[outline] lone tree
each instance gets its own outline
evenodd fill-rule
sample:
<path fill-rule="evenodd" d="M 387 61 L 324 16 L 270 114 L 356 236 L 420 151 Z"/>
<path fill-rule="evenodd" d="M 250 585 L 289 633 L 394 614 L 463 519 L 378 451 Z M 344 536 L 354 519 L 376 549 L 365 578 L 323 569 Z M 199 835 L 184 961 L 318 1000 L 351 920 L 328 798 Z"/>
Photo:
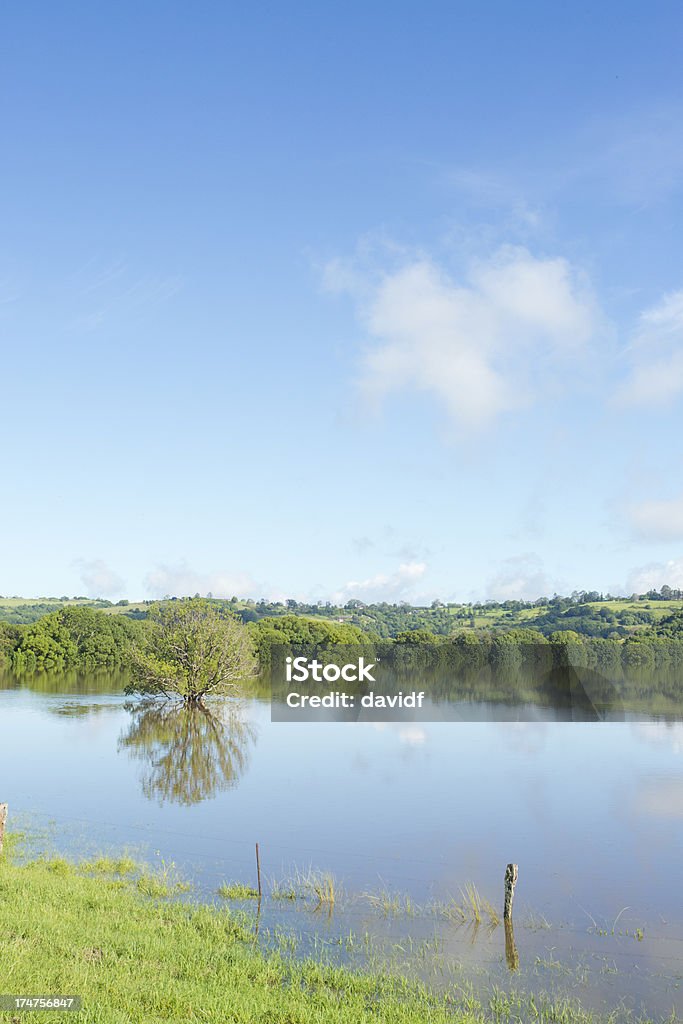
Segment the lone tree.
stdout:
<path fill-rule="evenodd" d="M 256 664 L 250 637 L 241 622 L 227 609 L 202 599 L 188 599 L 167 604 L 159 603 L 150 608 L 143 638 L 133 649 L 133 679 L 126 692 L 167 699 L 180 698 L 188 706 L 201 706 L 206 695 L 237 693 L 237 683 L 254 673 Z"/>

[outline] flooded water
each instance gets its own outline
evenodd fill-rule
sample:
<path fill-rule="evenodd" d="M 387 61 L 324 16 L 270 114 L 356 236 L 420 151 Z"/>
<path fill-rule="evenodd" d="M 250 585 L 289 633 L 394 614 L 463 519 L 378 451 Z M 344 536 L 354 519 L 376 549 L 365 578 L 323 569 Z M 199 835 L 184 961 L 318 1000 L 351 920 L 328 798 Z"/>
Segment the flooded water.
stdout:
<path fill-rule="evenodd" d="M 413 971 L 438 987 L 544 991 L 557 998 L 570 994 L 593 1010 L 620 1006 L 658 1016 L 683 1012 L 683 900 L 680 876 L 683 848 L 683 721 L 644 714 L 618 721 L 570 721 L 539 706 L 537 721 L 343 722 L 272 722 L 270 702 L 262 695 L 216 707 L 213 715 L 127 707 L 119 678 L 3 680 L 0 690 L 0 799 L 10 802 L 10 826 L 26 828 L 37 846 L 82 856 L 129 847 L 150 860 L 172 862 L 209 899 L 223 881 L 256 884 L 254 844 L 259 842 L 265 894 L 258 921 L 264 943 L 281 942 L 283 933 L 297 935 L 297 949 L 361 964 L 382 958 L 400 972 Z M 485 913 L 481 924 L 445 912 L 469 882 L 501 912 L 505 865 L 512 861 L 519 865 L 512 937 Z M 274 900 L 271 888 L 311 869 L 333 875 L 338 893 L 333 907 L 310 899 Z"/>

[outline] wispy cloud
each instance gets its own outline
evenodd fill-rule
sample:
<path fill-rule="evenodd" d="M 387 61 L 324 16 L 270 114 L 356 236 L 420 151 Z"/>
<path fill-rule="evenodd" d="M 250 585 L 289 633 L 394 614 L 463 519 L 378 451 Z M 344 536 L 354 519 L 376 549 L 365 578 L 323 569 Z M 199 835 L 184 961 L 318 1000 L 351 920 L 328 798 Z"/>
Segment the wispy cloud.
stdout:
<path fill-rule="evenodd" d="M 409 562 L 401 564 L 393 573 L 379 573 L 366 579 L 349 581 L 332 596 L 333 602 L 342 604 L 351 599 L 358 599 L 368 603 L 379 601 L 393 602 L 413 596 L 415 586 L 419 583 L 427 570 L 425 562 Z"/>
<path fill-rule="evenodd" d="M 496 601 L 515 600 L 533 600 L 542 596 L 549 596 L 555 589 L 545 571 L 542 560 L 534 553 L 527 553 L 504 560 L 496 573 L 489 581 L 487 587 L 487 597 Z"/>
<path fill-rule="evenodd" d="M 486 426 L 505 413 L 535 402 L 543 391 L 543 383 L 561 363 L 567 370 L 569 354 L 575 354 L 596 335 L 602 318 L 585 279 L 565 259 L 537 259 L 523 248 L 503 247 L 487 260 L 471 264 L 463 282 L 455 281 L 442 266 L 423 254 L 389 271 L 363 276 L 357 267 L 329 264 L 325 278 L 326 287 L 352 293 L 370 342 L 362 361 L 360 387 L 369 404 L 377 407 L 390 394 L 412 390 L 433 395 L 458 427 L 471 430 Z"/>
<path fill-rule="evenodd" d="M 624 406 L 645 406 L 658 407 L 669 405 L 683 394 L 683 289 L 665 296 L 661 301 L 642 313 L 632 342 L 627 352 L 629 367 L 628 374 L 615 395 L 617 403 Z"/>
<path fill-rule="evenodd" d="M 668 500 L 648 500 L 632 505 L 628 511 L 628 518 L 636 534 L 642 539 L 656 541 L 672 541 L 683 540 L 683 494 L 675 498 Z"/>
<path fill-rule="evenodd" d="M 213 572 L 203 573 L 197 571 L 184 562 L 173 565 L 158 565 L 146 574 L 144 582 L 147 592 L 156 599 L 168 596 L 192 596 L 198 593 L 203 597 L 210 593 L 215 597 L 229 598 L 234 595 L 242 597 L 260 597 L 259 586 L 249 574 L 238 572 Z"/>
<path fill-rule="evenodd" d="M 676 558 L 661 562 L 652 562 L 632 569 L 627 578 L 626 593 L 645 593 L 652 589 L 658 590 L 665 585 L 677 589 L 683 588 L 683 558 Z"/>
<path fill-rule="evenodd" d="M 125 581 L 101 559 L 90 560 L 78 559 L 75 564 L 79 568 L 81 580 L 89 597 L 95 597 L 109 598 L 123 594 L 125 587 Z"/>
<path fill-rule="evenodd" d="M 448 171 L 445 177 L 446 183 L 465 196 L 473 206 L 496 211 L 500 219 L 501 213 L 507 227 L 534 231 L 543 225 L 543 215 L 539 207 L 530 204 L 520 188 L 497 171 L 485 170 L 467 167 L 459 167 Z"/>
<path fill-rule="evenodd" d="M 74 312 L 63 328 L 66 333 L 88 333 L 97 330 L 107 322 L 119 319 L 134 320 L 149 309 L 168 301 L 183 287 L 183 281 L 179 276 L 171 274 L 139 273 L 122 257 L 104 260 L 99 257 L 94 257 L 66 279 L 64 291 Z"/>
<path fill-rule="evenodd" d="M 631 111 L 622 118 L 596 119 L 581 139 L 576 138 L 575 149 L 587 154 L 574 162 L 567 161 L 566 178 L 569 185 L 583 179 L 609 190 L 610 199 L 642 207 L 665 198 L 679 190 L 683 182 L 683 144 L 680 129 L 682 111 L 679 103 L 667 103 Z"/>
<path fill-rule="evenodd" d="M 542 223 L 537 211 L 551 211 L 551 218 L 567 199 L 574 203 L 579 195 L 614 204 L 643 208 L 664 201 L 678 192 L 683 184 L 683 139 L 679 130 L 683 113 L 680 102 L 660 103 L 629 109 L 622 117 L 600 113 L 557 136 L 553 146 L 519 153 L 509 160 L 491 167 L 455 166 L 442 172 L 442 178 L 469 199 L 472 205 L 507 211 L 513 224 L 516 213 L 518 225 L 535 227 Z"/>

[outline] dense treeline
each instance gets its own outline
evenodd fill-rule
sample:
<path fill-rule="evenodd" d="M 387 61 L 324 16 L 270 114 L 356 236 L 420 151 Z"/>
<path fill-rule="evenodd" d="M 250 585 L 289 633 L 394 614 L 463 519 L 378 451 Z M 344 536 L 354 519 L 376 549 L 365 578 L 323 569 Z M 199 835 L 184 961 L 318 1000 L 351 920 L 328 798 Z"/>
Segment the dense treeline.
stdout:
<path fill-rule="evenodd" d="M 399 634 L 395 642 L 396 647 L 429 647 L 437 659 L 461 663 L 518 666 L 531 663 L 568 664 L 610 672 L 637 667 L 649 668 L 675 666 L 683 667 L 683 632 L 660 635 L 654 632 L 628 637 L 623 641 L 591 636 L 585 637 L 572 630 L 557 630 L 546 636 L 536 630 L 523 628 L 499 633 L 480 633 L 466 632 L 447 638 L 439 637 L 426 631 L 410 631 Z"/>
<path fill-rule="evenodd" d="M 342 608 L 288 602 L 282 603 L 205 600 L 223 615 L 234 616 L 245 625 L 257 656 L 265 666 L 272 644 L 332 646 L 338 644 L 378 644 L 387 641 L 403 645 L 449 645 L 454 650 L 467 650 L 471 656 L 485 659 L 510 658 L 513 647 L 552 643 L 558 649 L 569 643 L 576 654 L 578 644 L 591 642 L 592 657 L 607 664 L 654 665 L 667 658 L 665 641 L 683 641 L 683 608 L 674 605 L 669 615 L 665 606 L 655 617 L 650 602 L 605 602 L 591 600 L 599 595 L 582 592 L 569 598 L 553 598 L 530 615 L 531 602 L 508 602 L 498 605 L 445 606 L 436 601 L 430 608 L 384 604 L 367 605 L 351 600 Z M 133 642 L 144 635 L 150 603 L 129 608 L 126 602 L 119 602 L 120 608 L 112 609 L 109 602 L 101 602 L 107 613 L 91 605 L 69 603 L 28 623 L 0 621 L 0 663 L 19 671 L 127 667 Z M 675 601 L 675 591 L 668 590 L 661 600 Z"/>
<path fill-rule="evenodd" d="M 142 628 L 139 624 L 124 616 L 109 616 L 90 607 L 74 605 L 48 614 L 26 627 L 0 622 L 0 655 L 4 663 L 16 671 L 31 671 L 42 669 L 61 671 L 73 668 L 112 668 L 126 665 L 129 659 L 130 647 Z"/>
<path fill-rule="evenodd" d="M 352 645 L 367 643 L 371 639 L 359 629 L 348 624 L 319 621 L 300 616 L 287 615 L 279 617 L 265 618 L 257 622 L 250 622 L 247 627 L 252 639 L 259 662 L 263 667 L 269 663 L 271 646 L 276 645 L 298 646 L 313 645 L 322 648 L 343 644 Z"/>
<path fill-rule="evenodd" d="M 0 621 L 0 664 L 17 672 L 44 670 L 63 672 L 70 669 L 129 668 L 134 643 L 143 639 L 147 624 L 124 615 L 109 615 L 89 607 L 71 606 L 45 615 L 36 622 L 23 626 Z M 339 644 L 357 644 L 369 641 L 356 627 L 290 615 L 261 620 L 246 627 L 254 652 L 263 664 L 268 664 L 271 644 L 315 645 L 323 647 Z M 224 615 L 239 619 L 226 608 Z"/>

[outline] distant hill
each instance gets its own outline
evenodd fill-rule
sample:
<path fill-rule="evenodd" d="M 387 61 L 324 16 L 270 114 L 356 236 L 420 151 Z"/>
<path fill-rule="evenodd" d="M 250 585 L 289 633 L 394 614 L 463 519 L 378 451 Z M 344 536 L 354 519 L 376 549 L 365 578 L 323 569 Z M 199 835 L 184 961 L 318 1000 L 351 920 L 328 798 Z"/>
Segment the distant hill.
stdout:
<path fill-rule="evenodd" d="M 310 604 L 293 600 L 280 602 L 211 599 L 228 606 L 246 623 L 284 615 L 291 615 L 354 626 L 371 636 L 391 638 L 411 630 L 425 630 L 438 636 L 470 631 L 497 632 L 520 628 L 531 628 L 548 635 L 559 630 L 571 630 L 584 636 L 620 640 L 639 634 L 683 635 L 683 593 L 664 586 L 660 591 L 623 598 L 583 591 L 567 597 L 557 595 L 532 601 L 449 603 L 434 602 L 428 607 L 411 605 L 405 602 L 366 604 L 355 599 L 341 606 L 330 604 Z M 115 604 L 105 599 L 89 599 L 84 597 L 36 598 L 0 597 L 0 620 L 15 625 L 27 625 L 61 608 L 79 605 L 101 610 L 110 615 L 123 615 L 133 619 L 144 618 L 151 601 L 131 602 L 123 600 Z"/>

